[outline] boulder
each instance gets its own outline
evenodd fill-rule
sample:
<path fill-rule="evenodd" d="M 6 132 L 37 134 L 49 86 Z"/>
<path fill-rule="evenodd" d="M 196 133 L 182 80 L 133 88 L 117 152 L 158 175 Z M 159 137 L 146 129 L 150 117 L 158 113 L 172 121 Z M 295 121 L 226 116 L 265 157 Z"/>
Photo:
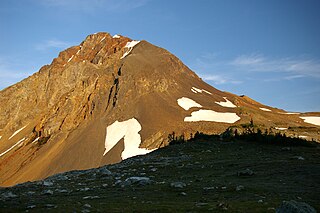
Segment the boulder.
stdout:
<path fill-rule="evenodd" d="M 283 201 L 281 205 L 276 209 L 276 213 L 315 213 L 317 212 L 313 207 L 308 204 L 304 202 L 298 202 L 294 200 L 290 200 L 292 201 Z"/>
<path fill-rule="evenodd" d="M 182 182 L 173 182 L 169 185 L 173 188 L 185 188 L 186 186 L 186 184 Z"/>
<path fill-rule="evenodd" d="M 147 185 L 151 183 L 151 181 L 149 177 L 130 177 L 126 179 L 124 183 L 124 185 L 134 185 L 132 184 L 141 185 Z"/>

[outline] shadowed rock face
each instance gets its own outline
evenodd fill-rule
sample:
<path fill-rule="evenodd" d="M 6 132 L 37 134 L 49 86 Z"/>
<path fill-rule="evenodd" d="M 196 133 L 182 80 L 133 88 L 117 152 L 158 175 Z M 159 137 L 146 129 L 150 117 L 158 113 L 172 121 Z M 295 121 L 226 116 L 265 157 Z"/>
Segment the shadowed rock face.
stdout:
<path fill-rule="evenodd" d="M 0 154 L 6 152 L 0 156 L 0 185 L 6 186 L 31 180 L 41 179 L 50 175 L 76 169 L 85 169 L 121 161 L 121 153 L 126 149 L 123 138 L 104 156 L 105 148 L 106 128 L 116 121 L 122 122 L 134 118 L 142 125 L 140 133 L 141 139 L 140 147 L 151 150 L 167 145 L 168 141 L 167 136 L 174 131 L 178 135 L 184 134 L 187 139 L 191 134 L 200 131 L 208 134 L 223 132 L 228 126 L 250 122 L 252 117 L 256 123 L 266 128 L 279 126 L 292 127 L 304 126 L 313 128 L 314 133 L 307 135 L 311 137 L 319 136 L 317 126 L 305 123 L 297 114 L 284 114 L 285 111 L 269 107 L 270 111 L 262 111 L 260 108 L 265 106 L 246 97 L 241 97 L 217 90 L 204 82 L 177 58 L 164 49 L 155 46 L 145 41 L 133 42 L 135 46 L 128 48 L 127 44 L 133 40 L 125 37 L 113 37 L 107 33 L 99 33 L 89 36 L 78 46 L 71 47 L 61 52 L 50 65 L 45 65 L 35 74 L 12 86 L 0 91 Z M 231 113 L 241 118 L 234 124 L 210 121 L 185 122 L 184 119 L 200 109 L 224 113 Z M 186 110 L 178 104 L 177 100 L 183 97 L 190 98 L 203 107 L 192 107 Z M 230 103 L 238 106 L 233 108 L 225 107 L 222 102 Z M 12 136 L 18 129 L 23 129 Z M 203 90 L 208 92 L 198 92 Z"/>

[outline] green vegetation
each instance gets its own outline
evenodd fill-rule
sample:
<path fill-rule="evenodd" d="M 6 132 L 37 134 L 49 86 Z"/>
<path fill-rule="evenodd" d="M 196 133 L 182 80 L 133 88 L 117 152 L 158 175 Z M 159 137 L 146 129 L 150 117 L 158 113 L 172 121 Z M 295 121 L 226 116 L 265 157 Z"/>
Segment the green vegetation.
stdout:
<path fill-rule="evenodd" d="M 318 143 L 311 141 L 307 141 L 306 139 L 297 137 L 287 137 L 285 133 L 281 133 L 279 132 L 273 133 L 272 130 L 265 129 L 263 133 L 261 129 L 254 125 L 252 119 L 249 124 L 241 124 L 240 127 L 241 127 L 240 132 L 238 127 L 232 127 L 228 128 L 225 132 L 220 135 L 207 135 L 202 133 L 196 132 L 189 140 L 185 140 L 183 135 L 181 136 L 176 136 L 174 132 L 168 136 L 168 141 L 170 145 L 179 144 L 192 141 L 203 140 L 215 140 L 219 139 L 221 141 L 241 141 L 261 143 L 281 145 L 284 146 L 310 146 L 314 147 L 318 145 Z"/>
<path fill-rule="evenodd" d="M 0 212 L 23 212 L 27 210 L 32 212 L 144 212 L 273 212 L 285 200 L 294 200 L 308 203 L 319 211 L 320 185 L 320 158 L 319 145 L 299 139 L 297 143 L 282 135 L 266 135 L 261 131 L 237 135 L 229 129 L 222 135 L 206 135 L 198 132 L 187 142 L 174 134 L 169 137 L 174 145 L 157 150 L 145 156 L 139 156 L 126 160 L 119 164 L 105 166 L 112 174 L 103 173 L 98 169 L 68 172 L 45 180 L 53 184 L 46 184 L 42 182 L 28 183 L 13 187 L 0 189 Z M 128 177 L 146 177 L 151 180 L 146 184 L 125 184 Z M 175 188 L 170 185 L 175 182 L 181 182 L 186 185 L 181 188 Z M 5 198 L 1 195 L 10 192 L 18 197 Z M 53 193 L 44 193 L 49 189 Z"/>

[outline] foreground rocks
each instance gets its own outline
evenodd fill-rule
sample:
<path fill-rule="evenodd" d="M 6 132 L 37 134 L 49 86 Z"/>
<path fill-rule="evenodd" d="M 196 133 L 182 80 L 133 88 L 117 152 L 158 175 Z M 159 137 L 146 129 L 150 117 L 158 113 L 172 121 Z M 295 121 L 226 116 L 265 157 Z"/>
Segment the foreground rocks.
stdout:
<path fill-rule="evenodd" d="M 279 146 L 241 142 L 226 143 L 212 139 L 207 141 L 197 141 L 179 145 L 170 146 L 147 155 L 128 159 L 121 163 L 82 171 L 72 171 L 52 176 L 44 180 L 22 184 L 8 188 L 0 188 L 0 212 L 43 212 L 47 211 L 58 212 L 175 212 L 219 212 L 223 211 L 234 212 L 313 212 L 319 209 L 320 185 L 318 177 L 320 176 L 320 155 L 317 148 L 307 147 L 296 147 L 289 152 L 283 152 Z M 292 157 L 303 155 L 306 160 L 297 160 Z"/>

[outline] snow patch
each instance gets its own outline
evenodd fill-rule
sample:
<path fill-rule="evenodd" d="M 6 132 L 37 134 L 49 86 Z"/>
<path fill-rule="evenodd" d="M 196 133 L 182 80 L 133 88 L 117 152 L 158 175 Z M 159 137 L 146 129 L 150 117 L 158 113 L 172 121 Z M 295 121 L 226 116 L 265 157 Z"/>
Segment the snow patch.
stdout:
<path fill-rule="evenodd" d="M 31 143 L 34 143 L 38 141 L 40 137 L 38 137 Z"/>
<path fill-rule="evenodd" d="M 3 136 L 0 136 L 0 140 L 2 137 Z"/>
<path fill-rule="evenodd" d="M 195 87 L 193 87 L 191 88 L 197 92 L 202 93 L 202 89 L 199 89 Z"/>
<path fill-rule="evenodd" d="M 203 89 L 202 91 L 208 94 L 212 95 L 212 93 L 208 91 Z"/>
<path fill-rule="evenodd" d="M 68 59 L 67 63 L 71 61 L 73 59 L 74 55 L 73 55 Z"/>
<path fill-rule="evenodd" d="M 196 87 L 192 87 L 191 91 L 192 90 L 194 93 L 198 93 L 196 92 L 200 93 L 204 92 L 208 94 L 212 95 L 212 93 L 206 90 L 197 88 Z"/>
<path fill-rule="evenodd" d="M 182 107 L 183 109 L 188 110 L 193 107 L 197 107 L 201 108 L 203 106 L 193 100 L 189 98 L 183 97 L 181 99 L 180 97 L 177 101 L 178 105 Z"/>
<path fill-rule="evenodd" d="M 194 93 L 197 93 L 197 91 L 192 88 L 191 87 L 191 91 Z"/>
<path fill-rule="evenodd" d="M 125 48 L 127 48 L 127 50 L 123 55 L 121 58 L 122 59 L 126 57 L 128 55 L 129 55 L 132 50 L 140 41 L 136 41 L 134 40 L 130 42 L 127 42 L 126 46 L 125 44 Z"/>
<path fill-rule="evenodd" d="M 289 128 L 287 128 L 279 127 L 275 127 L 275 129 L 280 130 L 285 130 Z"/>
<path fill-rule="evenodd" d="M 305 136 L 301 135 L 303 136 L 297 136 L 300 138 L 305 139 L 309 136 Z"/>
<path fill-rule="evenodd" d="M 240 117 L 235 113 L 228 113 L 216 112 L 212 110 L 206 110 L 200 109 L 200 110 L 192 112 L 191 115 L 191 117 L 185 117 L 184 121 L 187 122 L 205 121 L 209 121 L 227 123 L 234 123 L 239 120 L 240 120 Z"/>
<path fill-rule="evenodd" d="M 113 37 L 114 38 L 120 38 L 120 35 L 115 34 Z"/>
<path fill-rule="evenodd" d="M 236 108 L 238 106 L 235 105 L 225 97 L 222 97 L 227 101 L 225 102 L 214 102 L 216 103 L 220 105 L 220 106 L 232 108 Z"/>
<path fill-rule="evenodd" d="M 142 127 L 141 126 L 139 122 L 134 118 L 133 118 L 126 121 L 121 122 L 117 121 L 107 127 L 106 131 L 105 148 L 106 149 L 103 155 L 107 154 L 123 137 L 124 139 L 124 150 L 121 155 L 121 156 L 123 160 L 137 155 L 143 155 L 153 151 L 155 150 L 150 150 L 143 148 L 139 148 L 139 146 L 141 142 L 141 138 L 139 132 L 140 132 Z"/>
<path fill-rule="evenodd" d="M 320 126 L 320 117 L 314 116 L 307 116 L 303 117 L 299 117 L 304 120 L 304 122 Z"/>
<path fill-rule="evenodd" d="M 79 49 L 76 54 L 77 56 L 79 54 L 80 50 L 81 49 Z"/>
<path fill-rule="evenodd" d="M 4 152 L 0 154 L 0 157 L 4 155 L 10 151 L 15 147 L 21 143 L 26 139 L 24 138 L 20 140 L 15 144 Z"/>
<path fill-rule="evenodd" d="M 14 132 L 9 138 L 9 140 L 21 131 L 27 126 L 25 126 L 21 128 Z"/>
<path fill-rule="evenodd" d="M 100 41 L 101 42 L 107 37 L 103 37 Z"/>
<path fill-rule="evenodd" d="M 285 113 L 280 113 L 283 114 L 292 115 L 297 114 L 301 114 L 298 112 L 287 112 Z"/>
<path fill-rule="evenodd" d="M 264 108 L 260 107 L 262 108 L 259 108 L 260 110 L 265 111 L 272 111 L 270 109 Z"/>

